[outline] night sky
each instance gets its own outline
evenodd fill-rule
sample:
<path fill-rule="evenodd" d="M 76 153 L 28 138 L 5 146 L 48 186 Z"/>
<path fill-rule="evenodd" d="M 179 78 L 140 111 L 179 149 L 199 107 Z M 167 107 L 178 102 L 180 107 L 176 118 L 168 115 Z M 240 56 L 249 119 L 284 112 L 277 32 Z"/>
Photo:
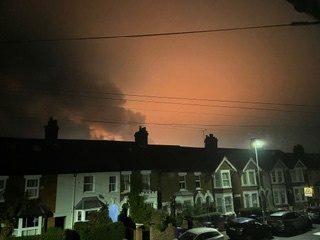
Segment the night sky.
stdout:
<path fill-rule="evenodd" d="M 295 11 L 291 4 L 284 0 L 237 0 L 225 1 L 221 0 L 129 1 L 0 1 L 0 110 L 0 137 L 44 138 L 44 126 L 51 116 L 58 121 L 60 139 L 105 139 L 133 141 L 135 132 L 144 125 L 149 133 L 149 143 L 201 147 L 205 136 L 211 133 L 218 138 L 220 147 L 241 148 L 250 148 L 250 139 L 258 137 L 266 142 L 265 148 L 291 152 L 294 145 L 302 144 L 307 152 L 320 152 L 320 25 L 291 26 L 291 22 L 316 21 L 313 17 Z"/>

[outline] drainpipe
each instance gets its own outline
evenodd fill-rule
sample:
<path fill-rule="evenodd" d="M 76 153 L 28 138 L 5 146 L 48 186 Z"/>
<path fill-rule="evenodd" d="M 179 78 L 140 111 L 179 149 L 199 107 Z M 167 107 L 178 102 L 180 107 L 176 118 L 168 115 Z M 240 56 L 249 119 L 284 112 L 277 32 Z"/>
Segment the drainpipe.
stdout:
<path fill-rule="evenodd" d="M 74 217 L 75 213 L 74 215 L 75 205 L 75 199 L 76 185 L 76 181 L 77 173 L 75 173 L 73 174 L 74 178 L 73 191 L 73 199 L 72 208 L 71 223 L 71 228 L 73 231 L 74 227 Z"/>

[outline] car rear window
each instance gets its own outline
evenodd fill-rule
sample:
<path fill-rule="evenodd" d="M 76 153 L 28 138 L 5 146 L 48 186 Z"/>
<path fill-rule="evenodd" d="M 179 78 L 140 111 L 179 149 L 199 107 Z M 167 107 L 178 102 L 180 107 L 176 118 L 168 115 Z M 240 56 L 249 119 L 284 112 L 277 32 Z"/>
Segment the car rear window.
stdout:
<path fill-rule="evenodd" d="M 269 219 L 274 221 L 281 220 L 282 220 L 283 217 L 281 216 L 270 216 Z"/>

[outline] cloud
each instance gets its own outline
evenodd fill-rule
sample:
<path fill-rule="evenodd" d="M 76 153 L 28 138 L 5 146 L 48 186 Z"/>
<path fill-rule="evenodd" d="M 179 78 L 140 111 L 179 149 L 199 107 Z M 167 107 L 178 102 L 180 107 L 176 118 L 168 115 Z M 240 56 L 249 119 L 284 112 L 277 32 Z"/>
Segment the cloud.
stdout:
<path fill-rule="evenodd" d="M 57 120 L 60 128 L 59 138 L 81 138 L 116 139 L 120 140 L 127 139 L 133 139 L 134 132 L 138 130 L 138 125 L 143 124 L 146 117 L 140 113 L 125 108 L 124 105 L 126 101 L 124 96 L 113 80 L 109 76 L 108 72 L 103 69 L 95 67 L 85 53 L 97 51 L 94 49 L 86 49 L 87 45 L 77 43 L 59 42 L 31 42 L 17 43 L 8 42 L 0 45 L 0 87 L 1 91 L 0 102 L 1 128 L 0 135 L 8 137 L 44 137 L 44 131 L 43 127 L 51 116 Z M 5 27 L 4 34 L 6 41 L 10 38 L 19 39 L 28 39 L 28 36 L 46 36 L 34 28 L 32 33 L 25 31 L 17 33 L 16 29 Z M 50 24 L 44 32 L 55 32 Z"/>

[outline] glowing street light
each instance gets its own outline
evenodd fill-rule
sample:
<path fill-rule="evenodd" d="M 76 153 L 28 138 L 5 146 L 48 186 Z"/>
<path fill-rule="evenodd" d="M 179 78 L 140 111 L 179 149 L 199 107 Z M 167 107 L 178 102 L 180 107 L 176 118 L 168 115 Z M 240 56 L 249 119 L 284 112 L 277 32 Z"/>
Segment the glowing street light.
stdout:
<path fill-rule="evenodd" d="M 257 168 L 258 182 L 258 192 L 259 202 L 262 210 L 262 214 L 263 222 L 265 222 L 265 214 L 264 210 L 263 201 L 261 198 L 260 192 L 261 188 L 261 184 L 260 179 L 261 181 L 260 174 L 260 169 L 259 164 L 258 151 L 257 149 L 262 147 L 263 145 L 263 141 L 257 138 L 255 138 L 251 140 L 251 143 L 255 150 L 255 155 Z"/>

